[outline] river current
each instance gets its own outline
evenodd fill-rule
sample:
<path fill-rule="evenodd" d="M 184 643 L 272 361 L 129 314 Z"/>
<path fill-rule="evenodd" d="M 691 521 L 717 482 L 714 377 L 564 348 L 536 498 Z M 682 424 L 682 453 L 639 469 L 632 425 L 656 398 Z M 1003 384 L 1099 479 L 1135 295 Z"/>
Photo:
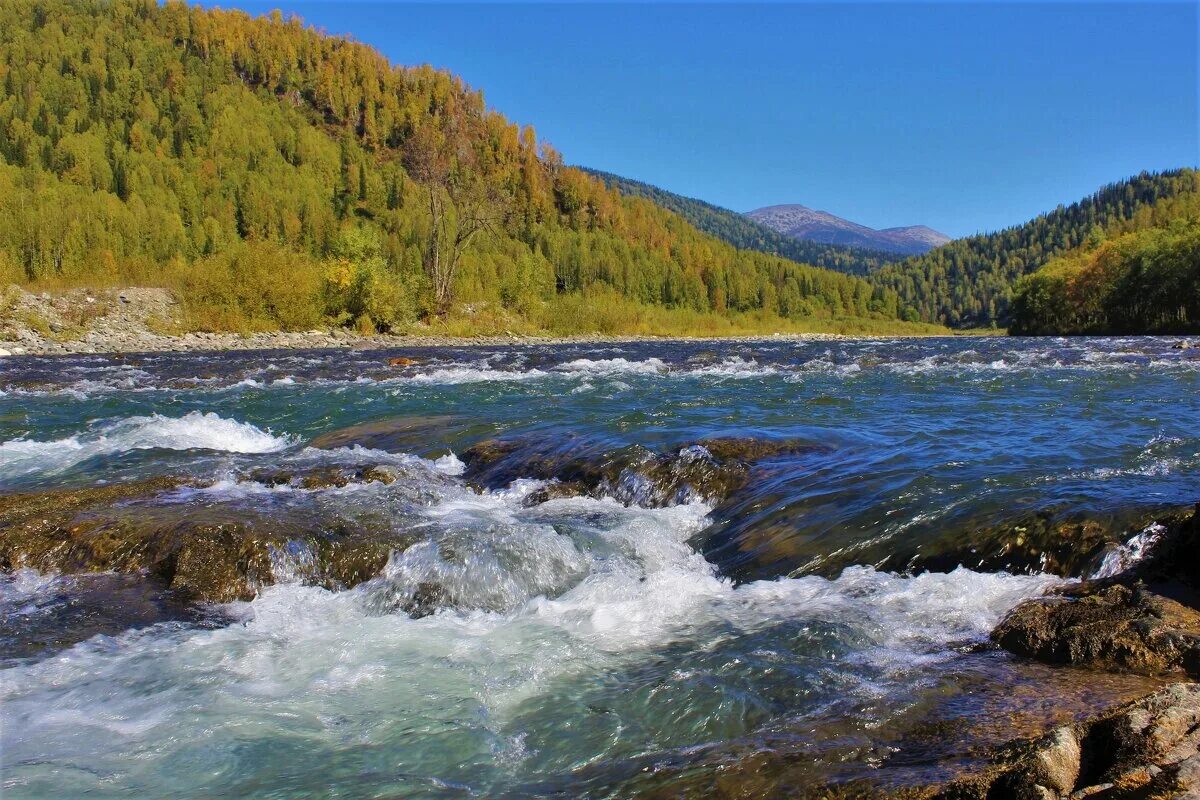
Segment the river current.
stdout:
<path fill-rule="evenodd" d="M 743 786 L 802 793 L 833 781 L 926 779 L 967 758 L 968 744 L 1013 733 L 978 722 L 989 715 L 1054 720 L 1068 685 L 1083 707 L 1099 688 L 986 648 L 989 630 L 1019 601 L 1139 555 L 1147 516 L 1200 501 L 1200 355 L 1158 338 L 1029 339 L 989 338 L 624 344 L 15 358 L 0 360 L 0 494 L 51 492 L 170 476 L 187 481 L 141 498 L 123 512 L 185 520 L 207 514 L 275 529 L 307 523 L 350 535 L 405 537 L 376 576 L 345 588 L 317 580 L 320 555 L 302 543 L 272 549 L 270 570 L 252 600 L 179 606 L 161 602 L 149 576 L 60 574 L 19 566 L 0 574 L 0 753 L 4 797 L 608 797 L 710 795 L 720 773 Z M 633 448 L 679 458 L 709 458 L 705 440 L 794 443 L 751 463 L 744 485 L 719 498 L 690 487 L 664 498 L 638 473 L 571 497 L 546 491 L 572 476 L 545 473 L 556 451 L 601 460 Z M 463 458 L 474 444 L 494 440 L 530 447 L 529 470 L 474 481 Z M 320 485 L 262 477 L 269 471 L 301 474 L 366 463 L 388 468 L 389 480 Z M 1064 525 L 1095 532 L 1085 546 L 1058 540 Z"/>

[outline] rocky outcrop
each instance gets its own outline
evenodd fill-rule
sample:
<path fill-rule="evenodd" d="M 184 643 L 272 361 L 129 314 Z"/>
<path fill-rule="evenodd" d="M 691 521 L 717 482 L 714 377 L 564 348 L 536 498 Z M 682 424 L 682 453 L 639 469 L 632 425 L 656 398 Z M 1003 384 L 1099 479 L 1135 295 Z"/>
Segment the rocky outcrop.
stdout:
<path fill-rule="evenodd" d="M 365 527 L 309 514 L 259 516 L 234 507 L 139 503 L 162 493 L 187 487 L 183 480 L 155 479 L 98 488 L 71 489 L 0 496 L 0 569 L 31 567 L 44 572 L 77 573 L 97 572 L 140 573 L 179 596 L 198 601 L 223 602 L 251 599 L 261 587 L 287 579 L 339 589 L 355 586 L 380 574 L 392 553 L 406 549 L 415 539 L 386 526 Z M 387 466 L 350 469 L 323 469 L 302 473 L 257 474 L 249 479 L 267 485 L 291 484 L 307 490 L 344 486 L 352 482 L 389 482 L 394 479 Z"/>
<path fill-rule="evenodd" d="M 1052 596 L 1022 603 L 993 631 L 993 640 L 1008 651 L 1051 664 L 1152 675 L 1200 676 L 1200 613 L 1194 608 L 1200 577 L 1200 507 L 1191 513 L 1163 520 L 1151 555 L 1117 575 L 1074 585 Z M 1060 800 L 1090 798 L 1101 800 L 1150 800 L 1154 798 L 1200 798 L 1200 684 L 1177 683 L 1130 704 L 1078 724 L 1060 727 L 1037 739 L 1014 743 L 996 753 L 988 769 L 945 786 L 911 795 L 949 800 Z"/>
<path fill-rule="evenodd" d="M 1200 678 L 1200 613 L 1168 598 L 1150 592 L 1142 585 L 1129 586 L 1116 583 L 1102 587 L 1071 591 L 1053 598 L 1028 602 L 1017 607 L 993 632 L 993 640 L 1010 652 L 1052 664 L 1083 666 L 1099 669 L 1124 670 L 1148 675 L 1181 672 Z"/>
<path fill-rule="evenodd" d="M 766 459 L 822 449 L 810 442 L 789 439 L 776 440 L 741 437 L 716 438 L 687 443 L 660 453 L 636 445 L 611 449 L 605 444 L 566 434 L 524 439 L 487 439 L 464 451 L 465 477 L 478 485 L 492 488 L 504 486 L 522 477 L 555 482 L 530 496 L 528 502 L 535 503 L 566 496 L 612 497 L 621 501 L 649 507 L 671 505 L 697 498 L 713 502 L 723 501 L 750 481 L 753 465 Z"/>
<path fill-rule="evenodd" d="M 1200 584 L 1200 511 L 1161 521 L 1163 530 L 1149 556 L 1118 575 L 1071 586 L 1052 596 L 1029 601 L 1016 607 L 993 632 L 993 640 L 1012 652 L 1048 663 L 1114 670 L 1127 670 L 1149 675 L 1180 672 L 1200 677 L 1200 614 L 1193 608 Z"/>
<path fill-rule="evenodd" d="M 1098 800 L 1149 800 L 1153 798 L 1200 797 L 1200 684 L 1176 684 L 1114 711 L 1079 724 L 1060 727 L 1035 740 L 1017 743 L 998 753 L 990 769 L 921 795 L 939 800 L 1059 800 L 1091 798 Z"/>

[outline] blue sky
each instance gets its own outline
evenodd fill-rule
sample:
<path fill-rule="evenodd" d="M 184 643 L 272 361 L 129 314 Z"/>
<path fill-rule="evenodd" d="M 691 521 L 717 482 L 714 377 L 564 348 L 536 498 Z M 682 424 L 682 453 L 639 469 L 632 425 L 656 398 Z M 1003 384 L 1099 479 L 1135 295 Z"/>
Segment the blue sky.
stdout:
<path fill-rule="evenodd" d="M 332 33 L 343 33 L 375 46 L 397 63 L 428 63 L 451 70 L 484 91 L 489 104 L 556 145 L 568 162 L 604 169 L 741 211 L 775 203 L 800 202 L 876 227 L 923 223 L 955 236 L 1012 225 L 1141 170 L 1198 165 L 1196 4 L 1016 3 L 658 4 L 418 4 L 375 2 L 222 3 L 260 12 L 278 7 Z"/>

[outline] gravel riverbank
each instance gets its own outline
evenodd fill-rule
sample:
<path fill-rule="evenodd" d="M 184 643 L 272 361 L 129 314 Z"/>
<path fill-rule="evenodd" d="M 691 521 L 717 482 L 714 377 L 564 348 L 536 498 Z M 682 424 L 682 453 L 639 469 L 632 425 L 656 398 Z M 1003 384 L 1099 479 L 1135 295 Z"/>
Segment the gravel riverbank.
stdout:
<path fill-rule="evenodd" d="M 33 294 L 11 286 L 0 299 L 0 356 L 253 350 L 262 349 L 380 349 L 413 346 L 458 346 L 474 344 L 540 344 L 626 342 L 648 340 L 667 337 L 588 335 L 565 337 L 520 336 L 516 335 L 460 337 L 415 334 L 362 336 L 344 329 L 325 329 L 302 332 L 230 333 L 172 333 L 178 327 L 179 305 L 167 290 L 155 288 L 132 288 L 97 291 L 71 290 L 66 292 Z M 771 336 L 721 337 L 727 339 L 832 340 L 850 338 L 839 334 L 812 333 L 808 334 L 778 334 Z"/>

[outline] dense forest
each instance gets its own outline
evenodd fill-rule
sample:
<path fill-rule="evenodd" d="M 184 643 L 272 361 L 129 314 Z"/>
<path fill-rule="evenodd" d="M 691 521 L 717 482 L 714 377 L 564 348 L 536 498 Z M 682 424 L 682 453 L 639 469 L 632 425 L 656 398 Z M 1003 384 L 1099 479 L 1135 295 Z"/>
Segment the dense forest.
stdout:
<path fill-rule="evenodd" d="M 1200 195 L 1188 194 L 1165 199 L 1097 235 L 1083 245 L 1049 262 L 1046 266 L 1018 281 L 1013 299 L 1011 333 L 1035 335 L 1056 334 L 1200 333 Z"/>
<path fill-rule="evenodd" d="M 1158 174 L 1146 173 L 1105 187 L 1088 198 L 1040 216 L 1030 222 L 995 233 L 959 239 L 925 254 L 882 268 L 871 277 L 877 287 L 898 293 L 905 318 L 936 322 L 955 327 L 1007 325 L 1013 287 L 1019 278 L 1035 271 L 1055 257 L 1103 236 L 1105 231 L 1121 231 L 1144 226 L 1153 215 L 1153 206 L 1168 198 L 1195 194 L 1200 186 L 1200 176 L 1195 170 L 1187 169 Z"/>
<path fill-rule="evenodd" d="M 739 248 L 759 251 L 849 274 L 866 275 L 886 264 L 899 262 L 907 257 L 900 254 L 843 245 L 828 244 L 792 238 L 736 212 L 700 200 L 679 195 L 649 184 L 605 172 L 584 167 L 584 171 L 597 177 L 626 196 L 643 197 L 679 215 L 697 228 Z"/>
<path fill-rule="evenodd" d="M 481 310 L 534 325 L 616 326 L 612 314 L 654 307 L 682 314 L 753 317 L 767 328 L 781 322 L 858 319 L 894 326 L 900 310 L 896 292 L 857 278 L 726 244 L 643 198 L 626 197 L 564 161 L 551 146 L 486 106 L 483 96 L 450 74 L 427 67 L 397 67 L 370 47 L 314 31 L 277 13 L 267 17 L 144 0 L 13 0 L 0 7 L 0 281 L 37 286 L 140 284 L 166 286 L 180 295 L 191 327 L 213 329 L 302 329 L 329 322 L 370 330 L 401 330 L 417 320 L 435 320 Z"/>

